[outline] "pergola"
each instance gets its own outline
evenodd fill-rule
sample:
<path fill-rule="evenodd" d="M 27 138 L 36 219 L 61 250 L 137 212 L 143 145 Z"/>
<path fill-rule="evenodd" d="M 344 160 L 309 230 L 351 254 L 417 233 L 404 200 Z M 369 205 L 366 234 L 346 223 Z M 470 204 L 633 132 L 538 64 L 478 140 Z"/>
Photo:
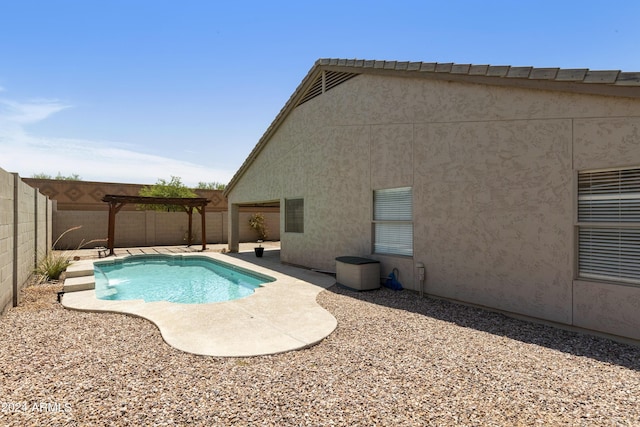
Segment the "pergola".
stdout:
<path fill-rule="evenodd" d="M 178 205 L 183 207 L 188 216 L 188 246 L 192 245 L 192 215 L 194 207 L 200 213 L 201 217 L 202 241 L 202 250 L 206 250 L 206 232 L 205 209 L 210 200 L 205 198 L 184 198 L 150 197 L 119 195 L 105 195 L 102 199 L 102 201 L 109 203 L 108 242 L 109 255 L 114 255 L 115 221 L 115 215 L 124 205 L 129 203 L 142 204 L 167 205 Z"/>

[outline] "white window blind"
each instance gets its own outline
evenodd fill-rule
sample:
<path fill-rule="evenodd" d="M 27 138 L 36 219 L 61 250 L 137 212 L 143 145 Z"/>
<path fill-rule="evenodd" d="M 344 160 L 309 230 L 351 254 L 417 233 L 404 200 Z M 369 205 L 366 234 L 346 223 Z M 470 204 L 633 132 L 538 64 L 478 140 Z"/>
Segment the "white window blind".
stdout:
<path fill-rule="evenodd" d="M 583 222 L 640 222 L 640 169 L 627 169 L 623 170 L 615 170 L 580 173 L 578 182 L 579 188 L 578 211 L 578 221 Z"/>
<path fill-rule="evenodd" d="M 413 256 L 412 190 L 411 186 L 402 188 L 398 188 L 378 190 L 374 190 L 374 207 L 373 211 L 374 229 L 374 253 Z"/>
<path fill-rule="evenodd" d="M 579 276 L 586 278 L 640 284 L 640 168 L 584 172 L 578 173 L 578 262 Z"/>
<path fill-rule="evenodd" d="M 615 280 L 632 283 L 640 283 L 640 229 L 600 228 L 593 228 L 581 227 L 579 231 L 579 269 L 582 277 L 606 280 Z"/>

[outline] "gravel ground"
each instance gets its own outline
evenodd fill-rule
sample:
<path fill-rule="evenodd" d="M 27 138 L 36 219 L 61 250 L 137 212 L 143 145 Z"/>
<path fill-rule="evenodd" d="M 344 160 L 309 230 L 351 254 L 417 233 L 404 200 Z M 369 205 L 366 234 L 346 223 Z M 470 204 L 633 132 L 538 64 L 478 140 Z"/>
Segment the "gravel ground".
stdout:
<path fill-rule="evenodd" d="M 357 293 L 335 287 L 321 293 L 317 300 L 338 319 L 338 329 L 320 344 L 305 350 L 264 357 L 226 359 L 189 355 L 165 345 L 156 327 L 146 320 L 118 314 L 73 312 L 55 303 L 58 285 L 27 287 L 23 303 L 0 318 L 0 398 L 2 402 L 0 425 L 18 426 L 37 425 L 160 425 L 373 426 L 479 426 L 561 425 L 584 426 L 640 425 L 640 348 L 513 319 L 502 315 L 432 299 L 419 299 L 414 293 L 385 290 Z"/>

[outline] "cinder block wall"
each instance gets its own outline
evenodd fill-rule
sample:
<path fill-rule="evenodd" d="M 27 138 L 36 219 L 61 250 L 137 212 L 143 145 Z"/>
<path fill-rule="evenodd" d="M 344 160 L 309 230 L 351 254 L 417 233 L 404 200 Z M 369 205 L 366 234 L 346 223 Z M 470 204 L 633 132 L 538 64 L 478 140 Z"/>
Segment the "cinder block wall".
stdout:
<path fill-rule="evenodd" d="M 35 240 L 36 236 L 37 220 L 35 213 L 35 195 L 37 194 L 33 188 L 25 184 L 21 180 L 17 180 L 16 184 L 17 204 L 17 216 L 16 220 L 17 224 L 17 273 L 18 287 L 27 282 L 37 264 L 37 244 Z"/>
<path fill-rule="evenodd" d="M 14 233 L 13 214 L 14 216 L 13 207 L 14 193 L 13 186 L 14 176 L 0 169 L 0 310 L 4 311 L 8 307 L 12 305 L 13 291 L 13 237 Z"/>
<path fill-rule="evenodd" d="M 187 245 L 188 217 L 185 212 L 121 211 L 116 215 L 115 238 L 115 247 L 125 247 L 179 245 Z M 82 246 L 88 248 L 99 246 L 105 246 L 108 233 L 108 212 L 68 210 L 60 211 L 55 210 L 53 214 L 53 238 L 57 240 L 55 249 L 76 249 Z M 227 212 L 206 212 L 206 240 L 208 244 L 226 243 L 228 239 L 227 232 Z M 280 240 L 280 212 L 262 212 L 265 217 L 269 240 Z M 244 242 L 257 241 L 257 233 L 249 227 L 249 218 L 254 212 L 242 212 L 240 216 L 241 224 L 240 240 Z M 201 243 L 201 216 L 194 212 L 192 219 L 193 244 L 197 245 Z M 66 231 L 78 226 L 82 227 L 69 232 L 59 238 Z M 101 239 L 101 241 L 89 243 L 88 242 Z"/>
<path fill-rule="evenodd" d="M 13 174 L 0 169 L 0 311 L 4 312 L 8 307 L 17 305 L 19 301 L 20 290 L 26 285 L 40 259 L 46 255 L 51 245 L 52 215 L 51 204 L 47 197 L 41 194 L 37 190 L 23 182 L 17 174 Z"/>
<path fill-rule="evenodd" d="M 44 256 L 52 246 L 51 236 L 52 230 L 51 224 L 52 220 L 52 202 L 45 196 L 40 195 L 35 199 L 37 216 L 36 225 L 36 251 L 38 258 Z"/>

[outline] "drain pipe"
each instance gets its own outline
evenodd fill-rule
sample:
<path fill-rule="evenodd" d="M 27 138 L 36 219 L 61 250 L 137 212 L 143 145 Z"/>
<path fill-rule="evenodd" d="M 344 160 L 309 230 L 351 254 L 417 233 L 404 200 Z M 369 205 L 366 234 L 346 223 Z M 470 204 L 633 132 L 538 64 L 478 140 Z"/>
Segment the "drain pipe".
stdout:
<path fill-rule="evenodd" d="M 419 261 L 416 265 L 417 270 L 417 274 L 419 282 L 419 292 L 421 299 L 424 295 L 424 286 L 425 276 L 426 276 L 424 263 L 420 262 Z"/>

